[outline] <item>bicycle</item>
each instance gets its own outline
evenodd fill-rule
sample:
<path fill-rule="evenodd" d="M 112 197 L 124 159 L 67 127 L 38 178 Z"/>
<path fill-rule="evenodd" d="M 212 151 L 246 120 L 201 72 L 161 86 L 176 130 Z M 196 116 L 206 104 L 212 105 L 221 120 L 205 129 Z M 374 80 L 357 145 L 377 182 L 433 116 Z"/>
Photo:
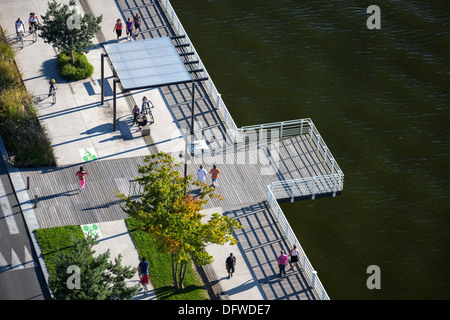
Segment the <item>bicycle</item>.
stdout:
<path fill-rule="evenodd" d="M 151 108 L 148 103 L 144 106 L 144 107 L 142 111 L 142 115 L 148 115 L 152 118 L 151 119 L 152 124 L 154 121 L 154 119 L 151 109 L 155 107 L 152 104 Z"/>
<path fill-rule="evenodd" d="M 50 94 L 52 95 L 52 100 L 54 105 L 56 102 L 56 88 L 53 87 L 51 90 Z"/>
<path fill-rule="evenodd" d="M 34 44 L 37 40 L 37 27 L 36 23 L 32 23 L 32 30 L 33 42 Z"/>
<path fill-rule="evenodd" d="M 19 36 L 18 38 L 20 39 L 18 39 L 21 43 L 21 47 L 23 50 L 24 44 L 24 34 L 23 32 L 19 32 Z"/>

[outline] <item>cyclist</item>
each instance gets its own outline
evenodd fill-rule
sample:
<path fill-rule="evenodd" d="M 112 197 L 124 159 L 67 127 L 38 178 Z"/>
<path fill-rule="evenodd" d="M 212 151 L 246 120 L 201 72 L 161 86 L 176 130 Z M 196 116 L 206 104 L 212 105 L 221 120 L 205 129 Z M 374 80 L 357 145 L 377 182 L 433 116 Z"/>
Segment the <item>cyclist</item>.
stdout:
<path fill-rule="evenodd" d="M 52 79 L 50 82 L 49 88 L 49 92 L 48 96 L 50 96 L 57 88 L 58 90 L 58 88 L 55 82 L 55 79 Z"/>
<path fill-rule="evenodd" d="M 32 26 L 34 25 L 36 29 L 38 24 L 39 26 L 39 18 L 36 16 L 34 12 L 31 12 L 29 18 L 29 31 L 31 34 Z"/>
<path fill-rule="evenodd" d="M 15 28 L 17 36 L 18 40 L 19 39 L 19 35 L 22 34 L 23 36 L 24 32 L 24 28 L 25 29 L 23 21 L 22 21 L 19 17 L 15 23 Z"/>

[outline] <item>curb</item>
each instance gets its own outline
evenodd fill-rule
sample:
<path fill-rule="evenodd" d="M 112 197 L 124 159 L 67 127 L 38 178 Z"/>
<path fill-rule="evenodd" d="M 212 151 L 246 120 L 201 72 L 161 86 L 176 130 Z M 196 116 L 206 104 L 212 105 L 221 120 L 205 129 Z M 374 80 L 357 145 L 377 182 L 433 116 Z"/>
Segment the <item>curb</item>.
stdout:
<path fill-rule="evenodd" d="M 19 169 L 12 166 L 8 161 L 8 155 L 3 141 L 0 135 L 0 151 L 2 159 L 5 165 L 12 184 L 14 193 L 17 199 L 23 217 L 25 221 L 25 225 L 30 237 L 37 256 L 41 271 L 43 274 L 47 284 L 47 288 L 51 296 L 54 297 L 51 291 L 48 287 L 48 283 L 49 273 L 42 255 L 42 251 L 35 235 L 34 230 L 39 229 L 39 224 L 34 213 L 33 204 L 28 195 L 25 184 L 22 177 Z"/>

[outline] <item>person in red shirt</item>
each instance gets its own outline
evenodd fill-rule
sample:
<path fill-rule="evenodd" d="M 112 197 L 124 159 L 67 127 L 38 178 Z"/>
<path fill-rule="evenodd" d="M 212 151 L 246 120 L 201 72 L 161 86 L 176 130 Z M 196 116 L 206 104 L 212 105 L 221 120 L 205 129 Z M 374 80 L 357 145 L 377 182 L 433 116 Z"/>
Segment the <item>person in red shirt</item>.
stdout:
<path fill-rule="evenodd" d="M 84 187 L 85 183 L 85 175 L 89 174 L 88 173 L 88 172 L 84 170 L 82 166 L 81 166 L 79 171 L 76 174 L 80 181 L 80 187 L 79 191 L 81 192 Z"/>
<path fill-rule="evenodd" d="M 116 23 L 114 27 L 113 32 L 116 31 L 117 36 L 117 40 L 119 43 L 119 39 L 122 34 L 122 25 L 123 27 L 121 20 L 122 19 L 117 19 Z"/>

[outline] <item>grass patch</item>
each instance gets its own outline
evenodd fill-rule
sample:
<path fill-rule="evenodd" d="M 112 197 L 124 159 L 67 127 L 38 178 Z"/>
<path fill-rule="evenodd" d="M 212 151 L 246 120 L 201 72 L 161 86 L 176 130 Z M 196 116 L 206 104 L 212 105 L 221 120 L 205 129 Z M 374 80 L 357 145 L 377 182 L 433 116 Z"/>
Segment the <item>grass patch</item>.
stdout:
<path fill-rule="evenodd" d="M 177 290 L 172 284 L 171 256 L 167 253 L 157 253 L 154 245 L 154 241 L 150 235 L 138 229 L 142 224 L 138 219 L 128 218 L 125 221 L 140 257 L 145 257 L 149 264 L 149 269 L 150 281 L 155 290 L 158 300 L 209 300 L 208 292 L 194 270 L 192 265 L 188 266 L 185 279 L 185 288 L 182 290 Z M 53 275 L 55 271 L 55 260 L 58 251 L 70 250 L 73 245 L 72 237 L 84 237 L 82 229 L 78 226 L 66 226 L 42 229 L 35 230 L 35 234 L 41 249 L 49 273 Z"/>
<path fill-rule="evenodd" d="M 34 231 L 39 244 L 42 251 L 42 255 L 45 261 L 48 270 L 50 275 L 54 275 L 55 271 L 54 264 L 55 266 L 55 259 L 57 256 L 58 251 L 65 251 L 69 252 L 73 244 L 72 238 L 75 237 L 80 238 L 84 238 L 83 232 L 80 226 L 69 225 L 69 226 L 56 227 L 43 229 L 37 229 Z"/>
<path fill-rule="evenodd" d="M 8 162 L 17 167 L 26 167 L 53 166 L 56 164 L 51 144 L 44 129 L 39 122 L 37 118 L 37 113 L 33 103 L 33 98 L 26 90 L 22 82 L 21 75 L 14 61 L 14 51 L 8 42 L 0 26 L 0 135 L 3 140 L 9 156 Z"/>
<path fill-rule="evenodd" d="M 148 234 L 138 229 L 143 224 L 139 220 L 132 218 L 127 218 L 125 221 L 140 257 L 145 257 L 149 264 L 149 269 L 150 281 L 155 290 L 158 300 L 207 300 L 209 297 L 206 289 L 191 265 L 188 266 L 184 283 L 186 287 L 182 290 L 178 290 L 173 286 L 171 257 L 169 253 L 157 253 L 153 238 Z"/>

